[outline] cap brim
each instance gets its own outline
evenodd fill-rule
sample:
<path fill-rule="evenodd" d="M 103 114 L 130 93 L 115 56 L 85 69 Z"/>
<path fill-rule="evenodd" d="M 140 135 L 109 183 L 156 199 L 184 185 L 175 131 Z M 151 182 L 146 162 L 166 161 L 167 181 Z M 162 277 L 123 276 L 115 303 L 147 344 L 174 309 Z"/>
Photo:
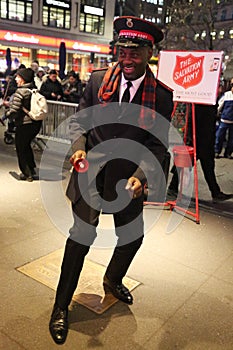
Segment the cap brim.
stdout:
<path fill-rule="evenodd" d="M 133 47 L 131 48 L 140 47 L 144 47 L 148 46 L 152 47 L 153 46 L 152 42 L 148 40 L 144 40 L 137 38 L 132 39 L 126 38 L 119 38 L 117 42 L 116 41 L 116 46 L 125 47 Z"/>

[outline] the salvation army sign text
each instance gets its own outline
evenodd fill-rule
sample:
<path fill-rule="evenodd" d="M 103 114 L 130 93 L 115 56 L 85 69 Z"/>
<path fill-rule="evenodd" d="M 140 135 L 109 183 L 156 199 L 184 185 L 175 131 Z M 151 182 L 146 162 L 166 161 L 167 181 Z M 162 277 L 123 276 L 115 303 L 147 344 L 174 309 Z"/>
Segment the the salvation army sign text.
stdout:
<path fill-rule="evenodd" d="M 185 88 L 186 89 L 192 86 L 199 84 L 202 79 L 203 75 L 203 66 L 204 56 L 198 57 L 196 57 L 191 54 L 188 55 L 183 57 L 179 56 L 176 56 L 176 64 L 175 68 L 173 72 L 173 78 L 175 83 Z"/>
<path fill-rule="evenodd" d="M 222 55 L 224 53 L 217 51 L 195 51 L 191 52 L 183 51 L 161 51 L 159 59 L 158 79 L 163 83 L 173 89 L 174 101 L 195 103 L 216 104 L 216 99 L 221 67 Z"/>

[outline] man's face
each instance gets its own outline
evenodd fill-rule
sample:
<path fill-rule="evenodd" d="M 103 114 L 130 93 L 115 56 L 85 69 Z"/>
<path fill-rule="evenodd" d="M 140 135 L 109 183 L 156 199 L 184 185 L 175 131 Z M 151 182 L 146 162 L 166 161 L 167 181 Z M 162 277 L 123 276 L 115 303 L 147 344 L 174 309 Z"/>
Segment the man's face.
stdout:
<path fill-rule="evenodd" d="M 37 72 L 39 67 L 37 63 L 33 62 L 32 64 L 31 62 L 31 69 L 35 72 Z"/>
<path fill-rule="evenodd" d="M 69 78 L 69 82 L 72 86 L 74 84 L 76 80 L 75 77 L 71 76 Z"/>
<path fill-rule="evenodd" d="M 23 78 L 19 75 L 18 76 L 17 74 L 15 79 L 18 87 L 23 85 L 25 82 Z"/>
<path fill-rule="evenodd" d="M 57 79 L 57 75 L 55 74 L 50 74 L 49 77 L 51 81 L 55 82 Z"/>
<path fill-rule="evenodd" d="M 145 72 L 147 64 L 147 63 L 152 56 L 152 48 L 148 47 L 144 47 L 130 48 L 120 47 L 119 54 L 118 62 L 119 62 L 123 73 L 126 80 L 135 80 L 142 76 Z"/>

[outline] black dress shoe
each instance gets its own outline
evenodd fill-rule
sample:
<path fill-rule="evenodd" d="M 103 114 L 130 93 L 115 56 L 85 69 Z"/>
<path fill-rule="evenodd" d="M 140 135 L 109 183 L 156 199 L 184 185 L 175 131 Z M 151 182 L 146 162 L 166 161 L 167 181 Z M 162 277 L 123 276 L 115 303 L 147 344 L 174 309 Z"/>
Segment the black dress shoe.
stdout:
<path fill-rule="evenodd" d="M 49 327 L 50 333 L 55 343 L 59 344 L 63 344 L 65 341 L 67 336 L 68 330 L 68 321 L 67 317 L 68 315 L 68 311 L 67 309 L 63 310 L 59 308 L 59 307 L 55 305 L 52 313 L 51 318 L 49 325 Z"/>
<path fill-rule="evenodd" d="M 127 288 L 122 284 L 118 284 L 112 283 L 105 275 L 104 277 L 103 285 L 105 293 L 106 294 L 111 293 L 114 297 L 122 301 L 127 304 L 132 305 L 133 303 L 133 297 Z"/>
<path fill-rule="evenodd" d="M 24 181 L 33 182 L 33 177 L 31 176 L 27 176 L 22 173 L 19 175 L 20 180 Z"/>
<path fill-rule="evenodd" d="M 218 194 L 212 197 L 213 204 L 214 203 L 216 203 L 231 199 L 233 198 L 233 195 L 231 194 L 226 194 L 222 192 L 219 192 Z"/>

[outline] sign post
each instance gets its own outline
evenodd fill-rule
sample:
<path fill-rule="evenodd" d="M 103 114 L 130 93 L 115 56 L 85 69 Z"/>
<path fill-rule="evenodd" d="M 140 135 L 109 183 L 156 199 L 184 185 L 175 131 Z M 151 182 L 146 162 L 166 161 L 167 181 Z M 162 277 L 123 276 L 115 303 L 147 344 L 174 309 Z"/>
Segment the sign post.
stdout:
<path fill-rule="evenodd" d="M 196 136 L 195 113 L 195 104 L 200 104 L 215 105 L 216 101 L 222 62 L 223 52 L 217 51 L 194 51 L 190 52 L 184 51 L 160 51 L 158 74 L 158 79 L 173 90 L 173 99 L 175 103 L 175 107 L 180 101 L 182 103 L 191 104 L 192 119 L 192 137 L 194 153 L 193 157 L 194 177 L 195 199 L 196 204 L 194 213 L 176 205 L 176 201 L 167 202 L 173 210 L 175 208 L 185 212 L 196 218 L 196 223 L 200 222 L 199 216 L 198 193 L 197 159 L 196 150 Z M 181 183 L 181 192 L 183 187 L 183 170 L 182 168 L 180 181 Z M 186 143 L 185 138 L 183 143 Z"/>

